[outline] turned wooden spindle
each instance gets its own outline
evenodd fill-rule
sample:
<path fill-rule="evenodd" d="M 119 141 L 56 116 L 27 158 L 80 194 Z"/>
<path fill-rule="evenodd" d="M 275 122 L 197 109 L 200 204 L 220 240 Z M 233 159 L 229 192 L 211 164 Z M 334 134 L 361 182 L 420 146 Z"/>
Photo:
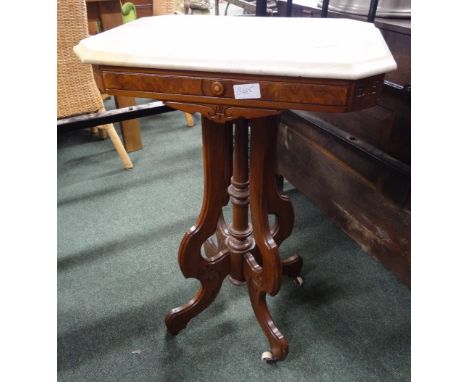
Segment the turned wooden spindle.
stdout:
<path fill-rule="evenodd" d="M 230 281 L 235 284 L 239 284 L 245 282 L 243 271 L 243 255 L 253 249 L 255 245 L 252 235 L 252 227 L 249 223 L 249 165 L 248 161 L 249 157 L 249 138 L 248 121 L 242 118 L 236 121 L 235 128 L 233 162 L 233 174 L 231 178 L 231 183 L 228 189 L 232 206 L 232 221 L 228 229 L 229 235 L 226 240 L 226 244 L 231 254 L 231 271 L 229 277 Z"/>

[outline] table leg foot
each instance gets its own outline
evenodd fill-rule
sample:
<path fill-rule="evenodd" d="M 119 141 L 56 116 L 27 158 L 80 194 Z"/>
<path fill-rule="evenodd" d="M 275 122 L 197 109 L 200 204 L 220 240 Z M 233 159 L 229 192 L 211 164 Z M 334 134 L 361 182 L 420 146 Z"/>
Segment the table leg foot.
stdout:
<path fill-rule="evenodd" d="M 293 279 L 294 284 L 298 287 L 300 287 L 304 284 L 304 280 L 301 276 L 297 276 L 297 277 Z"/>
<path fill-rule="evenodd" d="M 288 355 L 288 343 L 286 339 L 276 326 L 272 319 L 271 315 L 268 309 L 266 301 L 266 294 L 257 283 L 254 279 L 249 279 L 248 286 L 250 301 L 257 319 L 270 344 L 270 350 L 262 354 L 262 359 L 268 362 L 281 361 Z"/>
<path fill-rule="evenodd" d="M 295 254 L 285 259 L 282 259 L 281 263 L 282 265 L 282 274 L 286 276 L 288 276 L 294 279 L 300 276 L 302 268 L 303 262 L 302 258 L 296 254 Z"/>
<path fill-rule="evenodd" d="M 228 273 L 230 260 L 226 252 L 220 255 L 219 267 L 212 266 L 207 266 L 200 274 L 201 287 L 195 296 L 185 304 L 171 310 L 165 317 L 165 322 L 168 332 L 173 335 L 177 335 L 182 330 L 186 327 L 189 321 L 200 313 L 210 305 L 219 293 L 223 280 Z M 221 272 L 215 268 L 225 269 L 225 272 Z"/>

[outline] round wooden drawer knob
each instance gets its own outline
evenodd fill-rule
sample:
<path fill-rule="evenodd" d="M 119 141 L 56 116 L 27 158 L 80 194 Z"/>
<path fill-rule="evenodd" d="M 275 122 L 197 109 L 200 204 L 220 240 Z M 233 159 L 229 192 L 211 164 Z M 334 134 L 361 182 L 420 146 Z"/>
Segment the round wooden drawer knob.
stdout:
<path fill-rule="evenodd" d="M 213 95 L 218 96 L 222 95 L 224 92 L 224 88 L 223 84 L 217 81 L 216 81 L 211 84 L 211 90 L 213 94 Z"/>

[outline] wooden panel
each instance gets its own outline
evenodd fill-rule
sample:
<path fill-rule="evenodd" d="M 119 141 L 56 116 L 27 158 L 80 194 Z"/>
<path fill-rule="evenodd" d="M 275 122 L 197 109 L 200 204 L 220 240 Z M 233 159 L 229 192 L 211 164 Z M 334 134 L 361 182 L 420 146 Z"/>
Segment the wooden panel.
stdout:
<path fill-rule="evenodd" d="M 401 96 L 384 88 L 378 100 L 378 105 L 364 110 L 344 114 L 340 113 L 314 113 L 314 116 L 323 120 L 347 132 L 352 136 L 365 141 L 407 164 L 410 164 L 411 134 L 411 104 Z"/>
<path fill-rule="evenodd" d="M 164 75 L 140 74 L 104 72 L 103 76 L 104 80 L 105 86 L 110 89 L 132 90 L 157 93 L 161 92 L 179 94 L 207 96 L 213 96 L 234 99 L 233 85 L 247 84 L 251 81 L 231 80 L 216 78 L 203 78 Z M 346 105 L 348 96 L 348 86 L 334 86 L 314 84 L 301 84 L 267 81 L 256 81 L 260 86 L 260 91 L 262 100 L 282 102 L 301 103 L 309 103 L 323 105 L 331 105 L 342 106 Z M 217 94 L 211 89 L 214 83 L 220 84 L 222 88 L 222 93 Z M 359 97 L 364 99 L 364 94 Z M 360 103 L 357 107 L 361 107 Z"/>
<path fill-rule="evenodd" d="M 146 75 L 140 75 L 128 73 L 118 73 L 105 71 L 103 74 L 103 78 L 106 89 L 111 89 L 130 90 L 146 92 L 163 93 L 168 93 L 188 95 L 203 95 L 202 86 L 202 79 L 200 78 L 182 77 L 158 75 L 158 76 L 148 74 Z"/>
<path fill-rule="evenodd" d="M 280 126 L 278 145 L 278 172 L 312 201 L 334 221 L 367 252 L 378 259 L 405 283 L 410 284 L 410 213 L 407 208 L 410 183 L 409 179 L 359 153 L 354 153 L 331 137 L 302 123 L 289 112 L 283 116 L 284 125 Z"/>
<path fill-rule="evenodd" d="M 112 1 L 98 2 L 102 29 L 105 31 L 111 29 L 120 25 L 122 25 L 122 19 L 120 1 L 118 0 Z"/>
<path fill-rule="evenodd" d="M 96 2 L 92 2 L 88 0 L 87 2 L 86 0 L 87 14 L 88 21 L 92 21 L 96 22 L 96 21 L 100 20 L 99 10 L 98 3 Z"/>
<path fill-rule="evenodd" d="M 295 109 L 334 112 L 341 112 L 359 109 L 375 105 L 380 91 L 383 76 L 376 76 L 356 81 L 347 80 L 301 79 L 273 76 L 257 76 L 222 73 L 189 72 L 181 73 L 177 71 L 167 70 L 107 67 L 103 66 L 99 68 L 101 72 L 105 89 L 109 94 L 153 98 L 167 101 L 207 103 L 215 103 L 247 107 L 256 107 L 282 110 L 289 109 Z M 252 81 L 260 85 L 261 99 L 234 99 L 233 86 L 236 85 L 252 83 Z"/>
<path fill-rule="evenodd" d="M 378 105 L 368 109 L 344 114 L 340 113 L 314 113 L 314 116 L 323 120 L 347 132 L 350 137 L 355 137 L 365 141 L 381 150 L 386 151 L 388 147 L 389 136 L 393 127 L 394 119 L 394 112 Z"/>
<path fill-rule="evenodd" d="M 137 16 L 138 18 L 142 17 L 153 16 L 153 0 L 133 0 L 132 2 L 134 3 L 137 9 Z"/>
<path fill-rule="evenodd" d="M 291 111 L 283 114 L 282 119 L 284 123 L 293 129 L 297 136 L 307 142 L 314 142 L 333 154 L 333 158 L 341 161 L 346 164 L 349 169 L 353 171 L 370 187 L 379 191 L 396 204 L 403 207 L 407 200 L 410 190 L 410 168 L 403 163 L 370 145 L 366 142 L 352 136 L 330 124 L 325 122 L 316 116 L 319 113 L 310 113 L 302 111 Z"/>
<path fill-rule="evenodd" d="M 396 32 L 387 30 L 381 30 L 383 36 L 397 64 L 398 68 L 397 70 L 386 74 L 385 79 L 387 80 L 404 86 L 411 82 L 411 35 Z"/>
<path fill-rule="evenodd" d="M 152 5 L 150 6 L 137 6 L 137 17 L 139 18 L 144 17 L 148 17 L 153 16 L 153 10 Z"/>
<path fill-rule="evenodd" d="M 372 77 L 360 80 L 355 83 L 354 88 L 352 93 L 354 96 L 351 102 L 351 106 L 348 110 L 359 110 L 368 108 L 375 105 L 377 99 L 380 94 L 382 87 L 382 81 L 380 76 L 376 77 Z"/>

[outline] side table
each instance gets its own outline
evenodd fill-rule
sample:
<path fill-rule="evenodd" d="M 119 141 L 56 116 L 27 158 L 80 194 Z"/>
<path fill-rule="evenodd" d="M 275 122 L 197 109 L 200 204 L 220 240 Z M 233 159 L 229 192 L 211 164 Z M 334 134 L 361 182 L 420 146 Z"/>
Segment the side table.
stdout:
<path fill-rule="evenodd" d="M 191 301 L 169 311 L 165 320 L 168 331 L 175 335 L 215 299 L 225 278 L 237 285 L 246 284 L 254 313 L 269 342 L 270 349 L 261 356 L 266 361 L 284 360 L 288 352 L 288 342 L 273 321 L 266 304 L 266 295 L 275 296 L 280 290 L 282 276 L 289 276 L 301 284 L 302 259 L 296 255 L 281 259 L 279 252 L 280 245 L 292 232 L 294 215 L 291 203 L 278 189 L 275 177 L 275 151 L 279 115 L 283 110 L 292 109 L 332 112 L 344 112 L 358 110 L 375 105 L 386 72 L 395 69 L 396 65 L 379 31 L 371 24 L 346 19 L 317 19 L 161 16 L 143 19 L 83 40 L 74 50 L 82 61 L 94 65 L 108 94 L 159 99 L 175 109 L 191 113 L 202 113 L 202 129 L 204 172 L 204 191 L 201 212 L 195 224 L 183 237 L 178 254 L 179 265 L 185 277 L 198 279 L 202 285 Z M 186 36 L 187 30 L 195 30 L 205 36 L 217 30 L 209 47 L 199 48 L 192 46 L 182 52 L 178 48 Z M 230 202 L 232 206 L 232 223 L 226 224 L 221 209 Z M 270 38 L 263 45 L 252 43 L 252 34 L 261 32 Z M 302 50 L 296 38 L 306 34 L 310 38 L 307 51 Z M 270 225 L 268 215 L 275 215 L 275 223 Z M 161 38 L 156 46 L 150 36 Z M 275 46 L 287 47 L 279 52 Z"/>

